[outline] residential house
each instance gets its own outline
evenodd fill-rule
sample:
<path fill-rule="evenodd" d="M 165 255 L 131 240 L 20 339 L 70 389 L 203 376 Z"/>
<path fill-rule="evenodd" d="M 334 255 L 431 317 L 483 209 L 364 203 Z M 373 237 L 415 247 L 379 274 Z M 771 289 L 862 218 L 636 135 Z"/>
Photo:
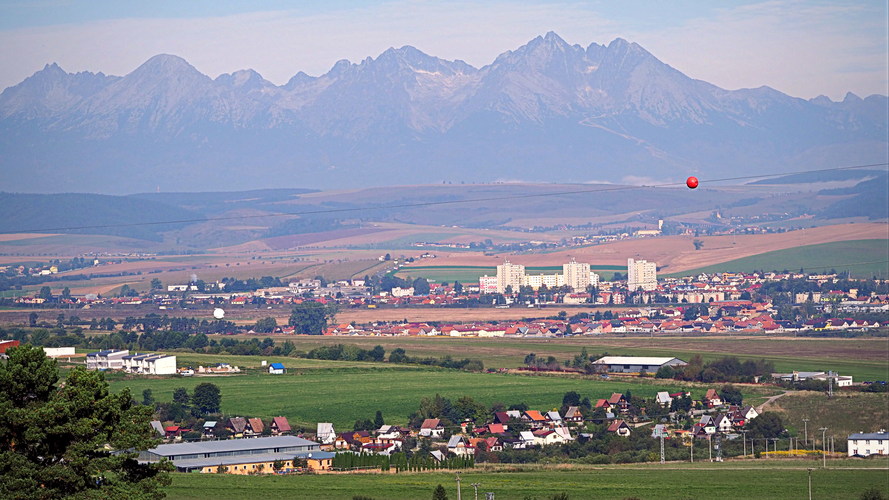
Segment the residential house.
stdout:
<path fill-rule="evenodd" d="M 232 435 L 232 437 L 236 438 L 240 438 L 245 437 L 245 431 L 247 424 L 247 420 L 242 417 L 234 417 L 229 419 L 226 428 Z"/>
<path fill-rule="evenodd" d="M 569 406 L 564 417 L 563 421 L 570 423 L 582 423 L 584 419 L 583 415 L 579 407 L 575 406 Z"/>
<path fill-rule="evenodd" d="M 156 420 L 151 420 L 150 424 L 152 428 L 159 437 L 164 437 L 165 435 L 165 431 L 163 426 L 161 422 Z"/>
<path fill-rule="evenodd" d="M 522 416 L 522 421 L 528 423 L 532 429 L 539 429 L 546 426 L 546 418 L 539 411 L 535 410 L 526 410 Z"/>
<path fill-rule="evenodd" d="M 620 413 L 624 413 L 628 412 L 629 408 L 629 403 L 624 396 L 620 393 L 613 393 L 611 397 L 607 401 L 610 408 L 617 408 Z"/>
<path fill-rule="evenodd" d="M 440 419 L 425 419 L 421 426 L 419 433 L 420 437 L 441 438 L 444 434 L 444 428 L 441 424 Z"/>
<path fill-rule="evenodd" d="M 560 415 L 558 411 L 550 411 L 546 413 L 547 424 L 551 427 L 561 427 L 563 424 L 563 419 L 561 415 Z"/>
<path fill-rule="evenodd" d="M 705 395 L 702 399 L 702 403 L 705 408 L 713 408 L 717 407 L 722 406 L 722 402 L 721 398 L 716 390 L 711 388 L 712 389 L 708 389 Z"/>
<path fill-rule="evenodd" d="M 672 398 L 667 391 L 659 391 L 656 396 L 656 402 L 662 407 L 669 408 L 672 402 Z"/>
<path fill-rule="evenodd" d="M 732 431 L 734 427 L 732 420 L 730 416 L 726 414 L 720 414 L 715 417 L 715 422 L 716 431 L 722 433 L 728 433 Z"/>
<path fill-rule="evenodd" d="M 202 427 L 202 437 L 204 438 L 211 439 L 215 437 L 215 429 L 217 425 L 218 421 L 205 421 Z"/>
<path fill-rule="evenodd" d="M 286 373 L 286 369 L 282 363 L 271 363 L 268 368 L 268 373 L 278 375 Z"/>
<path fill-rule="evenodd" d="M 264 424 L 260 418 L 247 418 L 247 424 L 245 428 L 245 436 L 257 436 L 262 435 L 265 428 Z"/>
<path fill-rule="evenodd" d="M 631 433 L 631 429 L 625 421 L 621 419 L 617 419 L 612 422 L 607 429 L 607 431 L 615 433 L 620 436 L 624 437 L 628 437 Z"/>
<path fill-rule="evenodd" d="M 848 456 L 858 456 L 885 455 L 889 454 L 889 434 L 885 429 L 881 429 L 877 433 L 855 433 L 848 436 L 847 442 Z"/>
<path fill-rule="evenodd" d="M 475 451 L 474 447 L 470 446 L 465 437 L 461 435 L 452 435 L 449 440 L 447 446 L 449 453 L 453 453 L 458 456 L 462 456 L 466 457 L 473 456 Z"/>
<path fill-rule="evenodd" d="M 332 423 L 327 423 L 321 422 L 317 424 L 316 440 L 322 444 L 326 445 L 333 444 L 337 437 Z"/>
<path fill-rule="evenodd" d="M 290 425 L 286 417 L 281 416 L 277 417 L 274 417 L 271 422 L 269 427 L 272 435 L 280 435 L 289 434 L 292 430 Z"/>

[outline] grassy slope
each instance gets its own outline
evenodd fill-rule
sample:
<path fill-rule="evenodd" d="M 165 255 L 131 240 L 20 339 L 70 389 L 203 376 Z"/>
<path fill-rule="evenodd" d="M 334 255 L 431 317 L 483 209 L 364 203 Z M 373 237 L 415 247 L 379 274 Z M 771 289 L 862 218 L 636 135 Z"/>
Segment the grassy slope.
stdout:
<path fill-rule="evenodd" d="M 378 366 L 368 363 L 356 368 L 354 363 L 326 362 L 329 368 L 296 368 L 303 365 L 295 360 L 285 362 L 290 369 L 286 375 L 275 376 L 256 370 L 238 376 L 185 378 L 175 377 L 125 377 L 119 374 L 111 374 L 107 377 L 114 392 L 129 386 L 135 398 L 140 400 L 143 389 L 151 388 L 157 401 L 171 401 L 174 387 L 184 387 L 191 391 L 198 383 L 209 382 L 219 385 L 222 395 L 222 409 L 225 414 L 269 418 L 280 415 L 313 429 L 316 422 L 333 422 L 338 429 L 350 426 L 358 419 L 371 418 L 380 409 L 388 423 L 405 424 L 408 416 L 418 408 L 421 399 L 439 393 L 452 399 L 467 395 L 487 405 L 499 402 L 510 404 L 524 402 L 533 408 L 548 410 L 560 406 L 564 393 L 573 390 L 592 399 L 609 397 L 613 392 L 632 390 L 634 394 L 652 398 L 658 390 L 678 390 L 683 384 L 672 381 L 654 383 L 648 380 L 584 380 L 572 378 L 477 373 L 420 367 L 404 367 Z"/>
<path fill-rule="evenodd" d="M 889 276 L 889 265 L 886 261 L 889 254 L 889 239 L 869 239 L 844 241 L 802 246 L 794 248 L 768 252 L 675 274 L 677 276 L 688 276 L 702 273 L 727 272 L 747 272 L 755 270 L 798 270 L 802 267 L 811 272 L 818 272 L 833 269 L 840 271 L 850 271 L 855 275 L 873 275 L 880 274 L 884 277 Z"/>
<path fill-rule="evenodd" d="M 627 498 L 675 500 L 706 498 L 737 498 L 785 500 L 789 498 L 806 498 L 808 492 L 807 467 L 817 467 L 815 460 L 759 462 L 749 464 L 730 462 L 719 464 L 674 464 L 642 466 L 616 466 L 562 470 L 555 469 L 492 473 L 475 470 L 461 472 L 463 498 L 473 498 L 471 483 L 481 483 L 479 498 L 484 498 L 483 492 L 493 491 L 498 499 L 545 498 L 564 491 L 572 499 L 616 499 Z M 183 474 L 176 474 L 172 485 L 166 489 L 169 499 L 196 499 L 211 498 L 222 500 L 254 497 L 308 499 L 349 499 L 357 495 L 393 500 L 430 498 L 436 485 L 443 484 L 450 498 L 456 498 L 456 486 L 453 473 L 435 472 L 391 475 L 328 475 L 279 477 Z M 813 494 L 815 498 L 830 499 L 856 498 L 868 488 L 877 488 L 885 497 L 889 492 L 885 460 L 846 462 L 865 469 L 846 467 L 812 471 Z"/>

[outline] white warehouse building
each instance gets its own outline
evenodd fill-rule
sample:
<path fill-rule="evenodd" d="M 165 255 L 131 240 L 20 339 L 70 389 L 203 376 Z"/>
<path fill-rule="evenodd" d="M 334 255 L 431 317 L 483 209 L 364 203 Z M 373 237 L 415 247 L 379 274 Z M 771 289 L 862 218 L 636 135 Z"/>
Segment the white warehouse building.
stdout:
<path fill-rule="evenodd" d="M 686 361 L 673 357 L 639 357 L 617 356 L 605 356 L 593 362 L 594 366 L 601 367 L 604 371 L 616 373 L 638 373 L 644 371 L 648 373 L 656 373 L 662 366 L 679 367 L 687 365 Z"/>

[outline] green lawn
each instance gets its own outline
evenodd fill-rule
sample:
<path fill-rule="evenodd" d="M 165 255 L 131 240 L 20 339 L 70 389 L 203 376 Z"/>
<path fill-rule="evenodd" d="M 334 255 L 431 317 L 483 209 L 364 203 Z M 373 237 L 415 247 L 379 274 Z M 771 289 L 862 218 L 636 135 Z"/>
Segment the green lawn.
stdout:
<path fill-rule="evenodd" d="M 590 399 L 607 398 L 613 393 L 629 390 L 641 396 L 652 397 L 660 390 L 677 391 L 684 386 L 676 381 L 630 380 L 595 380 L 559 377 L 477 373 L 422 367 L 388 366 L 365 363 L 355 368 L 356 363 L 324 362 L 328 368 L 311 367 L 300 360 L 289 360 L 284 362 L 289 368 L 288 374 L 275 376 L 259 370 L 233 376 L 184 378 L 176 376 L 150 378 L 109 373 L 107 377 L 113 392 L 129 386 L 136 399 L 141 399 L 142 390 L 150 387 L 157 401 L 171 401 L 173 388 L 184 387 L 191 391 L 198 383 L 211 382 L 220 387 L 222 395 L 222 410 L 224 414 L 267 418 L 283 415 L 293 422 L 314 429 L 316 422 L 333 422 L 338 429 L 350 426 L 358 419 L 372 419 L 377 410 L 381 410 L 388 423 L 405 424 L 409 415 L 417 409 L 422 398 L 439 394 L 454 399 L 467 395 L 487 405 L 499 402 L 508 405 L 523 402 L 536 409 L 548 410 L 560 407 L 565 392 L 573 390 Z"/>
<path fill-rule="evenodd" d="M 479 498 L 484 498 L 484 492 L 494 492 L 497 500 L 536 498 L 542 500 L 559 493 L 567 493 L 572 500 L 600 499 L 614 500 L 637 498 L 641 500 L 734 499 L 761 499 L 782 500 L 808 498 L 808 467 L 812 467 L 813 499 L 857 499 L 864 490 L 875 488 L 885 496 L 889 494 L 889 478 L 886 461 L 848 461 L 853 467 L 835 467 L 844 461 L 835 461 L 828 470 L 818 469 L 815 461 L 773 461 L 760 460 L 752 463 L 660 464 L 559 469 L 530 467 L 521 472 L 489 472 L 478 470 L 461 472 L 462 498 L 473 499 L 472 483 L 479 483 Z M 450 499 L 458 498 L 454 473 L 432 472 L 428 473 L 394 474 L 289 476 L 284 477 L 183 474 L 175 474 L 172 485 L 166 489 L 169 499 L 197 499 L 232 500 L 252 497 L 330 500 L 349 499 L 359 495 L 381 500 L 431 499 L 433 490 L 439 483 L 444 486 Z"/>
<path fill-rule="evenodd" d="M 877 275 L 886 278 L 889 274 L 889 263 L 886 258 L 889 253 L 889 239 L 869 239 L 867 240 L 854 240 L 802 246 L 759 254 L 714 265 L 667 275 L 668 276 L 693 276 L 703 273 L 728 272 L 748 272 L 756 270 L 786 270 L 796 271 L 803 267 L 807 272 L 820 272 L 834 269 L 838 271 L 849 271 L 858 276 L 868 276 Z"/>

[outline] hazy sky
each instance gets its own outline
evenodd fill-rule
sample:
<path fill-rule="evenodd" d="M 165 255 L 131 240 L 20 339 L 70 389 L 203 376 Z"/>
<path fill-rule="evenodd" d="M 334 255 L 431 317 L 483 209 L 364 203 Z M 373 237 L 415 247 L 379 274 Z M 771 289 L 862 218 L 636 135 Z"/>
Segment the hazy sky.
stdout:
<path fill-rule="evenodd" d="M 767 85 L 794 96 L 808 98 L 823 94 L 837 101 L 850 91 L 862 96 L 889 93 L 889 25 L 886 1 L 711 1 L 524 1 L 457 2 L 408 0 L 378 2 L 333 0 L 317 2 L 194 0 L 0 0 L 0 89 L 14 85 L 53 61 L 67 71 L 97 71 L 117 75 L 127 74 L 153 55 L 167 53 L 181 56 L 210 77 L 252 67 L 273 83 L 282 84 L 300 70 L 312 75 L 324 74 L 337 60 L 376 57 L 387 48 L 409 45 L 444 59 L 461 59 L 479 68 L 499 55 L 551 30 L 572 44 L 607 43 L 618 36 L 640 44 L 660 59 L 688 75 L 730 89 Z"/>

